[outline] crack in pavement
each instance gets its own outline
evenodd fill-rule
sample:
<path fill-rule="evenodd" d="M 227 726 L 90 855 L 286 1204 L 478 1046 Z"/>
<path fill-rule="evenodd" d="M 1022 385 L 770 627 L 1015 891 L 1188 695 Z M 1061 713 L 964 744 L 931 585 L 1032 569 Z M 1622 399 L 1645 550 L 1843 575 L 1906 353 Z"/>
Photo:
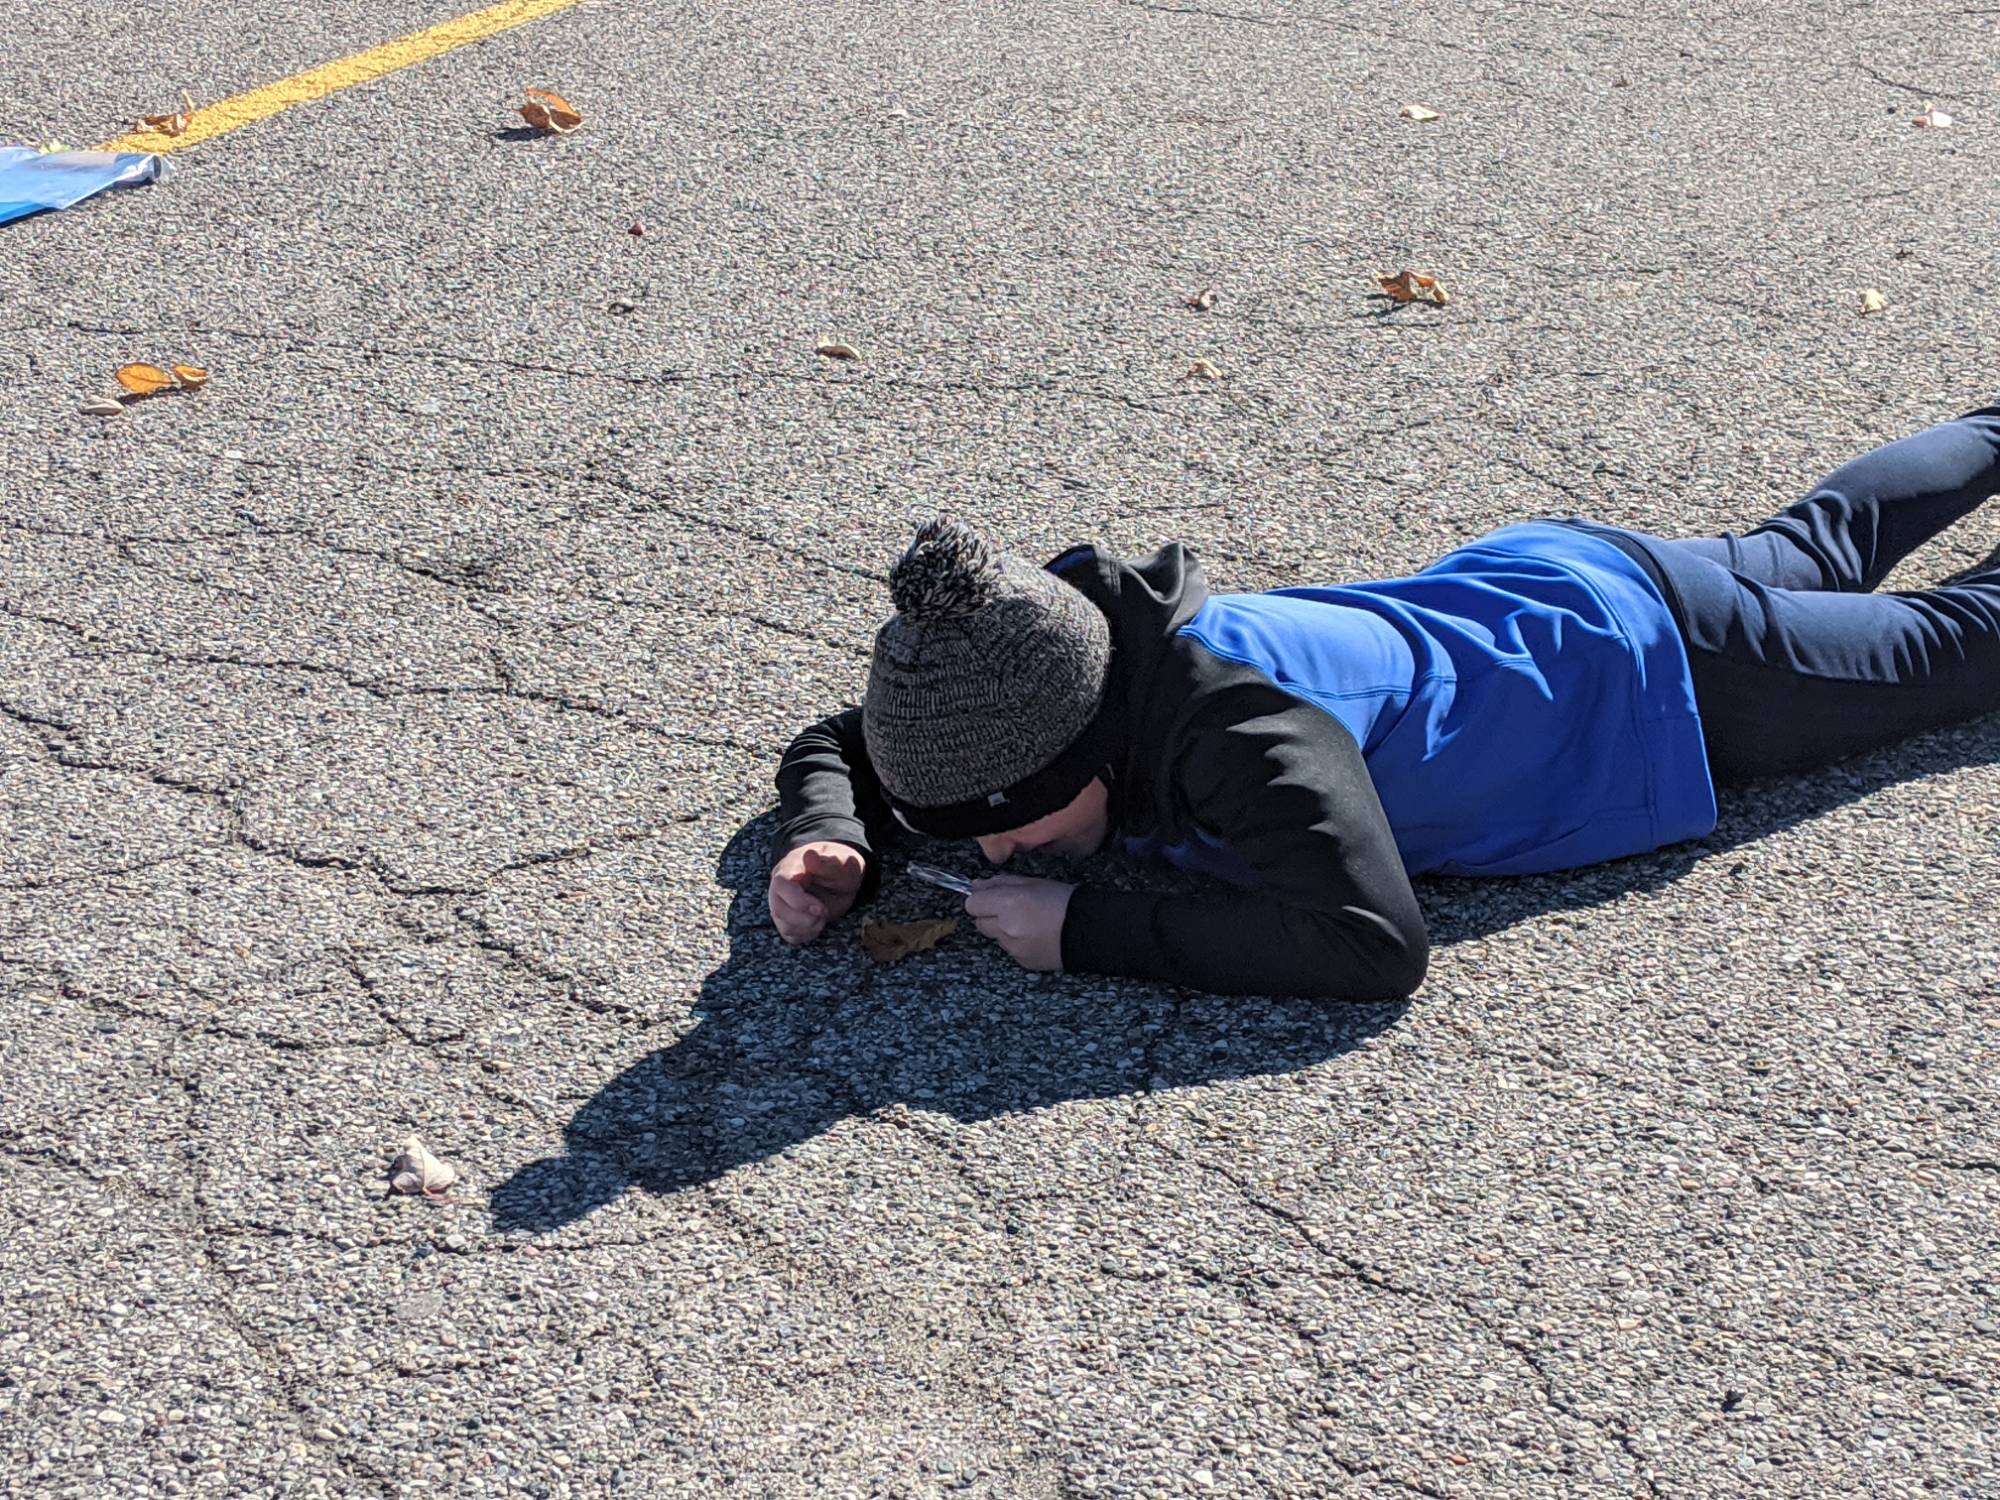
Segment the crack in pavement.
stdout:
<path fill-rule="evenodd" d="M 753 750 L 732 736 L 712 736 L 671 728 L 593 700 L 521 686 L 493 647 L 486 648 L 498 682 L 447 685 L 395 684 L 382 677 L 368 677 L 340 665 L 289 658 L 260 658 L 213 652 L 180 652 L 164 647 L 112 640 L 95 628 L 31 611 L 10 600 L 0 600 L 0 614 L 72 633 L 101 655 L 139 656 L 185 666 L 231 667 L 249 671 L 287 672 L 330 679 L 385 702 L 424 697 L 490 697 L 527 702 L 601 720 L 672 743 L 710 749 Z"/>
<path fill-rule="evenodd" d="M 186 1104 L 181 1135 L 185 1194 L 182 1203 L 191 1231 L 186 1235 L 219 1294 L 211 1303 L 244 1347 L 253 1355 L 295 1419 L 301 1440 L 324 1450 L 349 1480 L 386 1500 L 396 1491 L 390 1477 L 365 1460 L 351 1445 L 326 1442 L 315 1436 L 322 1420 L 298 1382 L 289 1374 L 272 1340 L 259 1333 L 236 1306 L 237 1288 L 227 1260 L 218 1253 L 204 1208 L 197 1143 L 202 1134 L 196 1127 L 201 1096 L 198 1080 L 173 1071 L 174 1051 L 154 1065 L 160 1076 L 177 1085 Z M 176 1050 L 182 1044 L 178 1038 L 171 1044 Z"/>
<path fill-rule="evenodd" d="M 1634 1472 L 1649 1497 L 1660 1495 L 1647 1460 L 1639 1453 L 1629 1423 L 1611 1416 L 1599 1418 L 1585 1411 L 1560 1390 L 1538 1354 L 1526 1340 L 1480 1310 L 1470 1296 L 1447 1291 L 1430 1291 L 1400 1284 L 1356 1256 L 1324 1242 L 1318 1227 L 1304 1213 L 1263 1197 L 1256 1187 L 1222 1164 L 1162 1142 L 1160 1148 L 1186 1165 L 1216 1176 L 1233 1185 L 1248 1204 L 1292 1229 L 1308 1246 L 1344 1268 L 1344 1274 L 1379 1291 L 1437 1306 L 1443 1304 L 1455 1308 L 1464 1320 L 1513 1353 L 1533 1372 L 1550 1407 L 1613 1438 L 1633 1463 Z"/>
<path fill-rule="evenodd" d="M 875 1117 L 895 1126 L 931 1150 L 958 1178 L 975 1191 L 976 1198 L 991 1213 L 1004 1214 L 1008 1205 L 1028 1201 L 1066 1199 L 1068 1195 L 1046 1191 L 1025 1197 L 997 1192 L 993 1184 L 971 1168 L 953 1147 L 949 1137 L 937 1135 L 923 1126 L 925 1116 L 903 1105 L 875 1111 Z M 1320 1362 L 1313 1338 L 1279 1309 L 1269 1308 L 1242 1295 L 1241 1289 L 1196 1260 L 1183 1248 L 1140 1230 L 1140 1236 L 1157 1254 L 1173 1260 L 1195 1278 L 1229 1291 L 1251 1313 L 1285 1330 L 1306 1347 L 1317 1367 Z M 1449 1500 L 1445 1492 L 1414 1479 L 1374 1466 L 1355 1463 L 1326 1446 L 1325 1433 L 1315 1428 L 1315 1445 L 1319 1453 L 1354 1478 L 1378 1478 L 1433 1500 Z"/>
<path fill-rule="evenodd" d="M 204 1015 L 183 1017 L 165 1014 L 86 988 L 62 968 L 0 955 L 0 965 L 19 968 L 42 976 L 54 985 L 59 996 L 89 1011 L 160 1027 L 180 1037 L 214 1036 L 261 1046 L 276 1052 L 298 1055 L 386 1050 L 397 1045 L 397 1036 L 386 1034 L 377 1038 L 310 1042 L 283 1032 L 275 1033 L 231 1025 L 221 1019 L 222 1008 L 230 996 L 216 996 L 175 974 L 174 978 L 191 996 L 211 1007 Z M 415 1048 L 463 1040 L 463 1033 L 419 1041 L 385 1014 L 380 1018 L 391 1033 L 399 1033 L 406 1044 Z"/>
<path fill-rule="evenodd" d="M 1897 89 L 1925 99 L 1942 99 L 1955 102 L 1963 102 L 1967 96 L 1939 89 L 1931 85 L 1909 83 L 1887 76 L 1868 62 L 1857 58 L 1852 66 L 1882 86 Z"/>

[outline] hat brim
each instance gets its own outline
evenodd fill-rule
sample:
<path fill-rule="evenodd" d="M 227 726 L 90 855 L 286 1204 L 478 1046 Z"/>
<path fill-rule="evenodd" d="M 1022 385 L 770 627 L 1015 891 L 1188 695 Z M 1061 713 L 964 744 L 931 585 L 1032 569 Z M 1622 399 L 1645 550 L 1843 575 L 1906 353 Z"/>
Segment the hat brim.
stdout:
<path fill-rule="evenodd" d="M 930 807 L 915 806 L 884 792 L 897 819 L 916 833 L 938 838 L 973 838 L 1020 829 L 1068 806 L 1117 756 L 1122 730 L 1108 697 L 1082 735 L 1046 766 L 1010 786 L 950 804 Z"/>

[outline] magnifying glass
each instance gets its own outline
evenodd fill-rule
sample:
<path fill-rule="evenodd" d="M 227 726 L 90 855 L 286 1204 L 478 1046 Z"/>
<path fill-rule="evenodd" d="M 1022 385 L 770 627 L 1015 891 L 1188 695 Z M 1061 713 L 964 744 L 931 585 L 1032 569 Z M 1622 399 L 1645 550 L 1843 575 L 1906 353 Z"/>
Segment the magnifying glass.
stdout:
<path fill-rule="evenodd" d="M 970 880 L 947 870 L 923 863 L 913 862 L 907 868 L 910 875 L 920 880 L 963 895 L 969 895 L 973 889 Z"/>

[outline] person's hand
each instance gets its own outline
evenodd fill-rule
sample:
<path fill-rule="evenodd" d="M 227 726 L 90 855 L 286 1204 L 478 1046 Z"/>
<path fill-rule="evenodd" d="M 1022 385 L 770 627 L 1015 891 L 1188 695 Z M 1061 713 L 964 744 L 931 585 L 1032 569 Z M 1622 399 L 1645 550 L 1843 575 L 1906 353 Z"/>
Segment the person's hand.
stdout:
<path fill-rule="evenodd" d="M 1012 957 L 1027 969 L 1052 972 L 1061 970 L 1061 933 L 1074 884 L 1004 874 L 973 882 L 973 889 L 965 902 L 965 910 L 981 933 L 997 942 Z"/>
<path fill-rule="evenodd" d="M 851 910 L 866 873 L 864 855 L 852 845 L 830 841 L 803 844 L 786 852 L 773 867 L 769 883 L 769 908 L 779 935 L 788 944 L 803 945 L 816 939 L 828 924 Z"/>

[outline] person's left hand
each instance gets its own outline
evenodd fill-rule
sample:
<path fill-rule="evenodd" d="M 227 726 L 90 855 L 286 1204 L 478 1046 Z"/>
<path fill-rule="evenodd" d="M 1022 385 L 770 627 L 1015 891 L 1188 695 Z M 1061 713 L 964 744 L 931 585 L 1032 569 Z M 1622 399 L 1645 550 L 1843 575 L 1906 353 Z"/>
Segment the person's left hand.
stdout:
<path fill-rule="evenodd" d="M 1026 969 L 1055 972 L 1061 970 L 1061 933 L 1074 885 L 1056 881 L 1003 874 L 973 882 L 973 890 L 964 903 L 978 930 L 993 940 Z"/>

